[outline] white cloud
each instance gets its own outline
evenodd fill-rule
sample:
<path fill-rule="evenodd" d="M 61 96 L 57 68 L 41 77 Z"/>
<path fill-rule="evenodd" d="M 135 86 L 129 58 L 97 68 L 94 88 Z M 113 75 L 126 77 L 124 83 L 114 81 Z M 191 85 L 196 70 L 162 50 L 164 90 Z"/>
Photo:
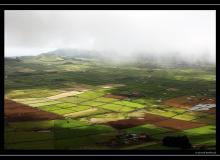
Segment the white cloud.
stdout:
<path fill-rule="evenodd" d="M 196 58 L 204 55 L 204 53 L 210 57 L 214 62 L 215 58 L 215 38 L 216 36 L 215 11 L 208 10 L 188 11 L 136 11 L 132 10 L 126 11 L 103 11 L 99 10 L 93 11 L 89 10 L 73 11 L 32 11 L 28 10 L 24 11 L 9 11 L 5 11 L 5 56 L 28 54 L 35 54 L 40 51 L 46 51 L 57 48 L 74 48 L 105 51 L 114 51 L 122 55 L 131 55 L 140 51 L 148 53 L 157 54 L 177 53 L 183 55 L 188 58 L 192 57 Z"/>

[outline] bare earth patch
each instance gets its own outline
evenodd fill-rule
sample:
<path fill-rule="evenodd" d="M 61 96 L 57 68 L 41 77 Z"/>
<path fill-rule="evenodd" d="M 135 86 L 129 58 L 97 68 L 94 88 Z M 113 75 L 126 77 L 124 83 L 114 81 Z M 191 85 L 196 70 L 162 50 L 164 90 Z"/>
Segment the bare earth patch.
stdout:
<path fill-rule="evenodd" d="M 122 129 L 134 127 L 140 125 L 146 124 L 148 123 L 152 123 L 158 121 L 165 120 L 168 118 L 148 113 L 146 113 L 144 117 L 140 118 L 133 118 L 121 120 L 109 122 L 104 124 L 106 124 L 109 125 L 117 129 Z"/>
<path fill-rule="evenodd" d="M 118 95 L 108 94 L 104 96 L 107 98 L 111 98 L 118 99 L 122 100 L 127 98 L 129 97 Z"/>
<path fill-rule="evenodd" d="M 206 124 L 194 122 L 181 120 L 173 119 L 168 119 L 166 120 L 154 123 L 154 125 L 156 125 L 160 127 L 172 129 L 181 130 L 189 129 L 194 128 L 200 127 L 206 125 Z"/>
<path fill-rule="evenodd" d="M 216 102 L 215 98 L 202 97 L 198 98 L 200 97 L 190 96 L 181 96 L 183 97 L 179 97 L 171 99 L 166 100 L 162 102 L 162 104 L 170 106 L 184 108 L 188 108 L 186 109 L 190 108 L 195 105 L 200 104 L 198 103 L 204 104 L 208 103 L 209 104 L 215 104 Z"/>
<path fill-rule="evenodd" d="M 194 122 L 186 121 L 182 120 L 172 119 L 165 117 L 148 113 L 143 117 L 141 118 L 133 118 L 121 120 L 108 122 L 106 123 L 105 124 L 117 129 L 122 129 L 134 127 L 139 125 L 148 124 L 153 124 L 160 127 L 165 128 L 173 129 L 177 130 L 181 130 L 193 128 L 194 128 L 206 125 L 205 124 Z"/>
<path fill-rule="evenodd" d="M 40 110 L 39 109 L 30 107 L 26 105 L 15 102 L 11 100 L 5 99 L 4 106 L 4 112 L 6 120 L 10 122 L 23 121 L 45 120 L 62 119 L 63 117 L 59 115 L 52 113 Z"/>

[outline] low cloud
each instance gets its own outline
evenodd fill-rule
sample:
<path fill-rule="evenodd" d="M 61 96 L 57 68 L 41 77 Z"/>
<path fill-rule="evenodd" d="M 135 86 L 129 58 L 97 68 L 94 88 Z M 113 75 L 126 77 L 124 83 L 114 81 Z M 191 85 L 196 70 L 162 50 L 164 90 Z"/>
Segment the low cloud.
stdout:
<path fill-rule="evenodd" d="M 5 11 L 5 56 L 34 55 L 61 48 L 73 48 L 87 50 L 93 50 L 109 54 L 113 57 L 131 57 L 141 53 L 141 54 L 158 57 L 169 55 L 174 55 L 190 61 L 202 59 L 215 62 L 216 46 L 215 40 L 216 36 L 215 11 L 208 10 L 204 11 L 147 11 L 104 11 L 100 10 L 96 11 L 85 10 L 77 11 L 33 11 L 29 10 L 25 11 Z"/>

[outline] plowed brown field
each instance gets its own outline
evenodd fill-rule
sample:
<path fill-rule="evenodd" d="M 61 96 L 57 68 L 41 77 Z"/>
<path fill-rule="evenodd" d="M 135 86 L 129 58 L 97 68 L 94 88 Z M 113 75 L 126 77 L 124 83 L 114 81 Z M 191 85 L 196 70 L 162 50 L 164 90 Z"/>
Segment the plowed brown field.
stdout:
<path fill-rule="evenodd" d="M 4 106 L 5 117 L 9 122 L 24 121 L 44 120 L 62 119 L 63 117 L 59 115 L 52 113 L 40 110 L 36 108 L 33 108 L 23 104 L 21 104 L 11 100 L 5 99 Z"/>
<path fill-rule="evenodd" d="M 168 106 L 178 107 L 185 108 L 190 108 L 195 105 L 200 104 L 215 104 L 216 102 L 217 101 L 213 98 L 203 97 L 198 98 L 200 97 L 196 97 L 188 96 L 190 97 L 184 96 L 180 97 L 179 97 L 171 99 L 166 100 L 161 103 Z"/>
<path fill-rule="evenodd" d="M 127 98 L 129 97 L 118 95 L 108 94 L 106 95 L 105 96 L 105 97 L 110 98 L 118 99 L 122 100 Z"/>
<path fill-rule="evenodd" d="M 168 118 L 148 113 L 142 118 L 135 118 L 120 120 L 116 121 L 112 121 L 107 123 L 106 124 L 111 126 L 117 129 L 122 129 L 134 127 L 140 125 L 146 124 L 148 123 L 152 123 L 158 121 L 166 120 Z"/>
<path fill-rule="evenodd" d="M 205 125 L 205 124 L 194 122 L 186 121 L 182 120 L 172 119 L 165 117 L 157 115 L 147 113 L 143 118 L 134 118 L 122 120 L 108 122 L 104 124 L 112 126 L 114 128 L 118 129 L 122 129 L 134 127 L 139 125 L 148 124 L 153 124 L 160 127 L 167 128 L 171 129 L 182 130 L 199 127 Z"/>
<path fill-rule="evenodd" d="M 175 119 L 168 119 L 166 120 L 154 123 L 154 125 L 156 125 L 160 127 L 172 129 L 181 130 L 189 129 L 194 128 L 200 127 L 206 125 L 206 124 L 194 122 L 181 120 Z"/>

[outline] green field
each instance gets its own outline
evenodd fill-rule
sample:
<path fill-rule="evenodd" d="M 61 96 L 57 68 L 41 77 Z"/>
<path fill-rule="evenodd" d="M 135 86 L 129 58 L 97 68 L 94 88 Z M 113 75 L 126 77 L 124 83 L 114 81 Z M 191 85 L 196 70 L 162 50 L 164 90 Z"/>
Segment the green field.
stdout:
<path fill-rule="evenodd" d="M 183 96 L 188 96 L 216 98 L 216 79 L 215 66 L 211 65 L 203 66 L 182 66 L 172 67 L 140 65 L 135 64 L 119 65 L 107 64 L 103 62 L 88 60 L 66 59 L 62 57 L 41 55 L 33 57 L 19 57 L 19 60 L 9 58 L 5 58 L 5 98 L 45 111 L 57 114 L 63 116 L 63 119 L 31 121 L 20 121 L 12 122 L 9 120 L 5 126 L 5 149 L 75 149 L 120 150 L 175 150 L 180 148 L 164 146 L 161 141 L 165 136 L 182 135 L 187 135 L 194 148 L 202 147 L 206 149 L 215 149 L 216 141 L 216 136 L 215 115 L 207 112 L 189 112 L 187 108 L 182 108 L 169 105 L 164 105 L 162 102 L 166 100 Z M 147 121 L 143 124 L 139 124 L 121 130 L 107 124 L 108 122 L 136 118 L 143 118 L 147 113 L 171 119 L 204 123 L 203 127 L 198 127 L 182 130 L 177 130 L 159 126 Z M 116 145 L 111 145 L 111 143 L 120 133 L 133 134 L 140 134 L 145 133 L 152 137 L 152 141 L 140 143 L 135 143 Z M 124 96 L 124 99 L 118 99 L 113 97 L 109 98 L 109 94 L 117 96 Z M 83 91 L 75 95 L 71 91 L 79 91 Z M 55 95 L 55 99 L 50 97 Z"/>

